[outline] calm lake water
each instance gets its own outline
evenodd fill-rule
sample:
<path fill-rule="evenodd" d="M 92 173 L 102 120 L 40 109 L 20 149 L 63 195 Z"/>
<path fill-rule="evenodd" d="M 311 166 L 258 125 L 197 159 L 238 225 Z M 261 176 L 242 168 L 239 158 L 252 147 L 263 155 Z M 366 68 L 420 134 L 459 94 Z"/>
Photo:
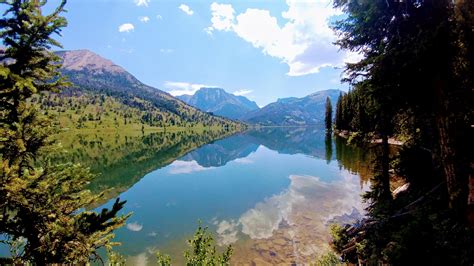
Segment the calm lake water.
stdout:
<path fill-rule="evenodd" d="M 67 153 L 58 157 L 59 161 L 79 162 L 90 167 L 94 173 L 101 173 L 89 187 L 95 192 L 106 191 L 106 198 L 95 208 L 110 207 L 117 197 L 127 201 L 122 213 L 133 213 L 124 227 L 116 231 L 116 240 L 123 244 L 114 249 L 126 258 L 129 265 L 154 265 L 156 251 L 172 255 L 174 265 L 181 265 L 184 251 L 187 247 L 186 239 L 190 238 L 196 229 L 199 221 L 212 232 L 219 246 L 232 244 L 234 248 L 232 263 L 236 265 L 247 264 L 308 264 L 329 250 L 328 226 L 333 222 L 348 223 L 363 218 L 364 206 L 360 195 L 367 189 L 370 176 L 370 153 L 363 150 L 345 145 L 344 140 L 327 138 L 323 129 L 308 128 L 270 128 L 256 129 L 230 136 L 222 132 L 190 131 L 153 133 L 144 135 L 140 132 L 129 135 L 113 133 L 62 136 L 61 141 Z"/>
<path fill-rule="evenodd" d="M 367 173 L 363 172 L 362 152 L 326 138 L 323 130 L 314 128 L 273 128 L 249 131 L 209 143 L 183 154 L 177 152 L 177 157 L 159 161 L 166 162 L 133 180 L 129 187 L 116 194 L 123 200 L 127 200 L 123 213 L 133 213 L 126 226 L 116 231 L 116 240 L 123 243 L 116 250 L 125 256 L 129 265 L 140 265 L 153 264 L 156 250 L 172 255 L 174 263 L 180 264 L 183 252 L 187 246 L 186 239 L 191 237 L 200 220 L 213 233 L 219 245 L 234 245 L 233 264 L 294 263 L 309 263 L 316 257 L 328 251 L 328 225 L 332 222 L 349 222 L 362 217 L 364 208 L 360 196 L 367 187 Z M 145 156 L 122 161 L 125 167 L 136 168 L 133 164 L 157 158 Z M 180 142 L 194 141 L 183 137 L 175 145 L 190 146 Z M 103 206 L 111 206 L 114 198 Z"/>

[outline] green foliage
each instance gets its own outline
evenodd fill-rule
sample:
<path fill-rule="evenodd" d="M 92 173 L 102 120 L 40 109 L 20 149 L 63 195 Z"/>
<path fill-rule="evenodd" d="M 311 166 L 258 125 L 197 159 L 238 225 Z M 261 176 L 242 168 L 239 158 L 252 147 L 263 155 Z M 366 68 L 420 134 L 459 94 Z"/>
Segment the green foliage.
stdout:
<path fill-rule="evenodd" d="M 312 265 L 317 266 L 336 266 L 343 265 L 338 257 L 333 252 L 329 252 L 317 258 L 315 263 L 310 264 Z"/>
<path fill-rule="evenodd" d="M 240 130 L 245 127 L 240 123 L 217 117 L 211 117 L 195 109 L 185 110 L 177 114 L 173 113 L 168 110 L 155 107 L 150 101 L 138 98 L 133 98 L 126 100 L 112 93 L 106 93 L 101 91 L 89 90 L 79 87 L 76 89 L 65 89 L 61 94 L 51 93 L 43 93 L 32 98 L 30 102 L 38 104 L 43 115 L 47 114 L 55 117 L 56 125 L 64 130 L 83 129 L 115 129 L 126 130 L 131 129 L 135 130 L 148 129 L 153 129 L 166 127 L 171 128 L 198 128 L 202 127 L 215 128 L 222 128 L 232 131 Z"/>
<path fill-rule="evenodd" d="M 207 231 L 207 227 L 203 228 L 200 224 L 193 238 L 187 241 L 191 249 L 192 250 L 187 250 L 184 255 L 187 265 L 228 265 L 233 251 L 231 246 L 228 246 L 224 252 L 219 255 L 216 250 L 213 237 Z"/>
<path fill-rule="evenodd" d="M 326 98 L 325 115 L 325 127 L 328 132 L 332 131 L 332 106 L 331 101 L 329 97 Z"/>
<path fill-rule="evenodd" d="M 124 224 L 126 217 L 115 217 L 125 202 L 116 201 L 111 210 L 104 209 L 101 213 L 86 211 L 75 213 L 76 211 L 87 207 L 99 199 L 100 195 L 93 195 L 90 191 L 84 190 L 91 177 L 88 170 L 78 165 L 55 165 L 42 169 L 36 168 L 34 174 L 27 171 L 20 177 L 8 176 L 12 178 L 5 184 L 9 193 L 7 198 L 10 209 L 16 212 L 3 217 L 9 222 L 6 228 L 13 238 L 24 237 L 27 241 L 24 247 L 24 259 L 33 258 L 35 262 L 46 261 L 87 262 L 91 255 L 96 257 L 95 247 L 110 247 L 116 244 L 110 241 L 113 236 L 112 231 Z"/>
<path fill-rule="evenodd" d="M 108 265 L 118 266 L 125 265 L 126 261 L 124 257 L 120 254 L 116 252 L 113 251 L 113 250 L 109 248 L 107 249 Z"/>
<path fill-rule="evenodd" d="M 191 266 L 206 266 L 229 265 L 233 250 L 231 246 L 228 246 L 222 254 L 218 254 L 212 235 L 207 231 L 208 227 L 202 227 L 200 224 L 197 229 L 192 238 L 188 240 L 188 244 L 190 249 L 184 252 L 184 256 L 186 261 L 186 265 Z M 167 266 L 172 265 L 170 256 L 157 252 L 156 255 L 157 261 L 157 265 L 163 266 Z"/>
<path fill-rule="evenodd" d="M 340 130 L 341 130 L 344 128 L 342 124 L 342 95 L 343 97 L 342 91 L 339 96 L 336 104 L 335 121 L 334 125 L 335 129 Z"/>
<path fill-rule="evenodd" d="M 379 124 L 375 115 L 375 108 L 369 99 L 371 99 L 367 94 L 363 86 L 359 85 L 354 88 L 356 89 L 351 90 L 346 94 L 340 96 L 336 108 L 336 117 L 335 128 L 339 130 L 358 131 L 364 134 L 371 132 L 376 131 L 375 125 Z"/>
<path fill-rule="evenodd" d="M 332 239 L 332 243 L 331 241 L 332 246 L 336 252 L 341 253 L 344 248 L 344 246 L 348 243 L 349 239 L 347 235 L 345 233 L 345 228 L 338 224 L 331 224 L 329 228 L 331 237 Z"/>
<path fill-rule="evenodd" d="M 157 252 L 156 253 L 157 265 L 160 266 L 168 266 L 172 265 L 171 262 L 171 257 L 169 255 L 163 254 L 162 255 L 159 251 Z"/>
<path fill-rule="evenodd" d="M 84 210 L 99 199 L 101 195 L 94 195 L 85 188 L 92 178 L 88 170 L 78 165 L 66 164 L 53 165 L 49 161 L 49 153 L 51 149 L 49 137 L 54 131 L 54 125 L 48 116 L 40 115 L 36 104 L 29 103 L 32 96 L 39 93 L 57 91 L 67 84 L 59 74 L 58 57 L 48 50 L 52 47 L 60 44 L 50 36 L 59 33 L 67 24 L 65 18 L 60 16 L 65 4 L 65 0 L 49 15 L 42 15 L 42 9 L 47 1 L 12 0 L 0 2 L 6 5 L 7 11 L 0 20 L 0 35 L 5 46 L 0 67 L 0 151 L 2 162 L 0 173 L 0 234 L 4 235 L 11 248 L 22 251 L 13 253 L 15 262 L 31 261 L 37 264 L 54 263 L 84 263 L 97 258 L 96 248 L 116 245 L 111 240 L 113 236 L 112 231 L 123 225 L 127 216 L 116 216 L 125 203 L 117 200 L 110 210 L 104 209 L 99 213 Z"/>
<path fill-rule="evenodd" d="M 436 155 L 434 164 L 439 166 L 445 179 L 450 198 L 449 203 L 452 209 L 456 209 L 460 216 L 466 204 L 470 151 L 466 147 L 470 122 L 468 118 L 472 112 L 472 64 L 465 56 L 473 53 L 472 14 L 474 8 L 470 1 L 436 1 L 427 3 L 416 1 L 369 1 L 365 2 L 346 0 L 336 1 L 336 6 L 343 8 L 348 14 L 348 18 L 338 22 L 335 28 L 341 35 L 337 43 L 343 48 L 359 51 L 365 55 L 360 62 L 347 65 L 348 80 L 352 82 L 357 90 L 372 107 L 370 112 L 375 130 L 382 135 L 390 135 L 402 118 L 411 122 L 405 123 L 403 131 L 412 133 L 419 129 L 424 137 L 423 141 Z M 346 101 L 352 116 L 356 115 L 351 96 Z M 403 115 L 397 118 L 398 113 Z"/>
<path fill-rule="evenodd" d="M 348 15 L 334 25 L 340 37 L 337 43 L 341 48 L 359 52 L 365 56 L 359 62 L 346 65 L 347 80 L 353 85 L 353 90 L 339 99 L 336 111 L 336 128 L 366 135 L 371 133 L 382 139 L 381 151 L 373 165 L 375 172 L 371 191 L 364 196 L 370 204 L 368 210 L 370 220 L 364 229 L 364 238 L 356 244 L 356 254 L 370 264 L 390 263 L 394 265 L 417 264 L 445 264 L 470 265 L 474 260 L 471 247 L 465 244 L 474 238 L 466 223 L 467 182 L 472 153 L 468 147 L 471 121 L 466 118 L 472 116 L 472 89 L 473 85 L 472 66 L 473 45 L 474 5 L 471 1 L 376 1 L 336 0 L 335 6 L 343 9 Z M 410 188 L 392 200 L 388 187 L 389 162 L 388 139 L 389 135 L 397 135 L 406 141 L 396 160 L 391 164 L 397 174 L 403 175 L 410 183 Z"/>

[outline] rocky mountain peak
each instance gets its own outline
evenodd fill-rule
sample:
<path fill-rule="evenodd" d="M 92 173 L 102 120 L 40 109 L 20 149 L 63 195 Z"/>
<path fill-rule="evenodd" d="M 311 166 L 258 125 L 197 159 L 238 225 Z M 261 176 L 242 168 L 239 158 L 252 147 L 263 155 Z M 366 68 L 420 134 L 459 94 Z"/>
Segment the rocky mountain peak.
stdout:
<path fill-rule="evenodd" d="M 121 67 L 115 64 L 111 61 L 100 56 L 88 50 L 74 50 L 72 51 L 62 51 L 57 53 L 63 60 L 63 69 L 67 70 L 76 71 L 87 70 L 93 73 L 105 73 L 103 72 L 112 73 L 125 73 L 126 71 Z"/>

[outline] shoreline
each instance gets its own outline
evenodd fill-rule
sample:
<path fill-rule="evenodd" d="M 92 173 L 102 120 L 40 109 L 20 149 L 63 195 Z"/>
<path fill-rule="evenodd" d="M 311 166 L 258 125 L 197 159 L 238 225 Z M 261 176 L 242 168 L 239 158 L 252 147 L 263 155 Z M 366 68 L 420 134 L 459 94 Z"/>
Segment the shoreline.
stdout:
<path fill-rule="evenodd" d="M 354 133 L 349 131 L 344 130 L 340 131 L 339 130 L 335 130 L 334 133 L 336 135 L 343 138 L 347 139 Z M 398 146 L 403 146 L 404 142 L 391 137 L 388 138 L 388 143 L 389 145 Z M 380 144 L 382 143 L 382 139 L 380 138 L 373 138 L 369 141 L 367 141 L 368 143 L 373 144 Z"/>

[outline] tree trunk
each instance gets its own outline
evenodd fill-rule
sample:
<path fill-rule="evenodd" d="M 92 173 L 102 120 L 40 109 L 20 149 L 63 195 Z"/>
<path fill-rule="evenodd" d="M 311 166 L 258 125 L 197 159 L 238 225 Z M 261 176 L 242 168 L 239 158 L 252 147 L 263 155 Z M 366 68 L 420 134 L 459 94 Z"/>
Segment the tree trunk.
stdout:
<path fill-rule="evenodd" d="M 449 121 L 448 117 L 439 114 L 437 118 L 437 123 L 439 138 L 439 144 L 441 164 L 446 181 L 449 200 L 449 207 L 460 214 L 464 212 L 467 201 L 467 177 L 458 164 L 460 164 L 455 147 L 455 140 L 453 134 L 453 122 Z"/>
<path fill-rule="evenodd" d="M 381 179 L 382 197 L 387 199 L 391 199 L 390 182 L 389 170 L 390 166 L 389 149 L 388 139 L 388 135 L 384 133 L 382 135 L 382 146 L 381 167 Z"/>
<path fill-rule="evenodd" d="M 436 124 L 438 132 L 438 142 L 440 157 L 440 162 L 446 182 L 449 208 L 453 210 L 456 216 L 462 221 L 466 218 L 465 213 L 467 205 L 468 187 L 468 171 L 466 158 L 462 157 L 468 155 L 461 152 L 459 143 L 463 145 L 468 145 L 468 142 L 464 143 L 466 137 L 462 133 L 464 129 L 461 121 L 457 121 L 458 115 L 455 111 L 449 108 L 449 97 L 445 90 L 444 82 L 439 80 L 437 84 Z"/>

